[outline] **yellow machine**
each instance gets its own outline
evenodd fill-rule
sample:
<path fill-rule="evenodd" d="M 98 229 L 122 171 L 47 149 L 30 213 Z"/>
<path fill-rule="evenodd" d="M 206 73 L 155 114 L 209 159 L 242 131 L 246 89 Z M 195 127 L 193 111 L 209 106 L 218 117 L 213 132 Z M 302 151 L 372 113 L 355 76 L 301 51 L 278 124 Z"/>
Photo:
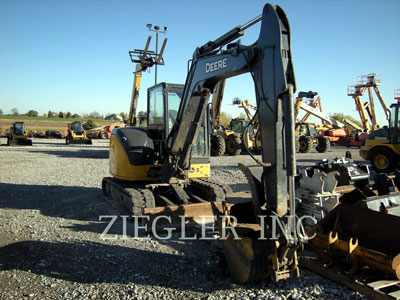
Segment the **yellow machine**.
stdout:
<path fill-rule="evenodd" d="M 152 173 L 162 169 L 167 152 L 167 138 L 170 134 L 175 123 L 180 106 L 185 85 L 167 83 L 163 82 L 149 88 L 147 92 L 148 98 L 147 102 L 146 127 L 136 127 L 136 109 L 138 102 L 142 72 L 155 65 L 164 65 L 162 55 L 166 42 L 165 38 L 161 51 L 157 54 L 152 51 L 148 50 L 151 38 L 149 35 L 144 51 L 136 49 L 129 52 L 132 63 L 136 63 L 129 116 L 130 127 L 120 128 L 113 131 L 110 138 L 109 161 L 110 174 L 114 177 L 107 177 L 103 179 L 103 191 L 106 196 L 113 195 L 115 200 L 132 214 L 148 213 L 160 206 L 162 207 L 180 204 L 186 205 L 190 203 L 205 204 L 205 211 L 211 207 L 206 204 L 210 201 L 222 202 L 231 191 L 228 186 L 214 183 L 208 180 L 210 174 L 208 129 L 209 115 L 208 111 L 203 114 L 197 142 L 192 145 L 190 165 L 187 175 L 188 182 L 184 185 L 168 185 L 159 181 L 163 181 Z"/>
<path fill-rule="evenodd" d="M 252 73 L 257 100 L 262 160 L 256 162 L 261 166 L 255 167 L 240 166 L 248 179 L 251 195 L 250 210 L 240 211 L 248 217 L 237 221 L 242 222 L 240 234 L 242 239 L 236 241 L 230 231 L 224 243 L 226 259 L 234 277 L 241 282 L 264 278 L 269 278 L 275 281 L 299 275 L 296 249 L 303 243 L 302 237 L 297 235 L 294 222 L 295 208 L 294 180 L 296 174 L 294 132 L 293 94 L 295 90 L 295 82 L 290 45 L 290 27 L 284 11 L 278 6 L 265 4 L 262 15 L 241 26 L 237 26 L 217 39 L 197 48 L 194 52 L 185 85 L 161 83 L 148 89 L 147 128 L 133 127 L 118 128 L 112 132 L 110 147 L 110 171 L 113 177 L 104 178 L 102 184 L 104 194 L 112 197 L 134 215 L 163 215 L 169 217 L 174 211 L 180 218 L 191 211 L 191 220 L 197 216 L 202 216 L 206 207 L 214 222 L 214 216 L 223 212 L 225 216 L 233 216 L 236 209 L 226 210 L 225 201 L 231 190 L 228 186 L 205 179 L 209 176 L 210 128 L 208 106 L 209 100 L 218 83 L 230 77 L 246 73 Z M 261 20 L 260 33 L 257 41 L 247 47 L 236 40 L 243 35 L 245 30 Z M 145 57 L 145 61 L 157 61 L 157 57 Z M 275 239 L 259 239 L 261 234 Z M 274 228 L 274 221 L 279 220 L 280 226 Z M 226 228 L 227 223 L 223 222 L 221 228 Z"/>
<path fill-rule="evenodd" d="M 299 113 L 300 109 L 303 109 L 306 113 L 303 118 L 296 122 L 295 130 L 296 134 L 296 149 L 298 152 L 305 153 L 309 152 L 314 149 L 321 153 L 328 151 L 330 147 L 330 142 L 328 138 L 320 135 L 319 129 L 326 127 L 324 126 L 338 125 L 338 121 L 334 120 L 322 113 L 322 106 L 320 97 L 314 98 L 317 94 L 316 92 L 310 91 L 308 92 L 299 92 L 294 109 L 296 119 Z M 325 125 L 323 126 L 311 123 L 307 123 L 307 120 L 312 116 L 320 118 Z M 311 101 L 310 105 L 303 102 L 303 98 L 307 98 Z"/>
<path fill-rule="evenodd" d="M 69 122 L 68 126 L 66 138 L 66 143 L 67 145 L 72 144 L 92 144 L 92 140 L 86 136 L 86 132 L 84 128 L 83 127 L 82 122 L 78 121 L 70 123 Z"/>
<path fill-rule="evenodd" d="M 7 145 L 12 146 L 19 146 L 17 145 L 24 146 L 32 146 L 32 140 L 27 137 L 27 131 L 26 133 L 24 122 L 14 122 L 12 127 L 11 127 L 7 137 Z"/>
<path fill-rule="evenodd" d="M 391 110 L 390 115 L 389 126 L 372 131 L 362 143 L 360 150 L 360 156 L 367 160 L 370 160 L 372 166 L 377 173 L 389 173 L 398 170 L 398 165 L 400 161 L 400 128 L 399 119 L 400 97 L 400 90 L 395 90 L 395 98 L 398 102 L 391 105 L 390 108 Z"/>
<path fill-rule="evenodd" d="M 248 121 L 241 119 L 233 119 L 231 122 L 231 126 L 236 132 L 240 132 L 243 146 L 247 151 L 251 151 L 257 154 L 261 154 L 261 145 L 260 134 L 258 130 L 259 124 L 258 118 L 258 114 L 256 112 L 253 117 L 250 111 L 250 108 L 257 111 L 257 107 L 251 104 L 250 104 L 248 100 L 242 100 L 238 98 L 233 98 L 233 105 L 239 105 L 239 107 L 243 108 L 246 114 Z"/>
<path fill-rule="evenodd" d="M 211 147 L 210 151 L 212 156 L 221 156 L 226 153 L 230 155 L 235 156 L 240 154 L 242 149 L 241 133 L 236 132 L 230 128 L 225 128 L 222 124 L 220 119 L 221 113 L 221 108 L 223 96 L 225 85 L 225 80 L 220 80 L 216 86 L 214 91 L 211 103 L 211 115 L 213 127 L 213 131 L 211 137 Z"/>
<path fill-rule="evenodd" d="M 330 147 L 330 142 L 328 138 L 320 135 L 315 124 L 309 123 L 297 123 L 295 128 L 296 136 L 296 150 L 302 153 L 307 153 L 314 149 L 318 152 L 323 153 L 327 151 Z"/>

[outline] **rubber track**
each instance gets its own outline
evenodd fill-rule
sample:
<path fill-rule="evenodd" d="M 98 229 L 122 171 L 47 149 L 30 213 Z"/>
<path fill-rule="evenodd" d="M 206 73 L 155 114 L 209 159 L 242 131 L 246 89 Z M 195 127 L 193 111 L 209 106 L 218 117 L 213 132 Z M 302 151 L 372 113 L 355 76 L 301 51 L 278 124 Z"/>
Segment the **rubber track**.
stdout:
<path fill-rule="evenodd" d="M 121 206 L 125 209 L 129 211 L 130 214 L 137 215 L 142 215 L 144 208 L 148 208 L 155 207 L 155 200 L 152 192 L 141 185 L 135 184 L 127 184 L 125 183 L 110 177 L 108 177 L 103 179 L 103 195 L 108 196 L 105 192 L 104 185 L 106 183 L 111 187 L 110 196 Z M 118 193 L 118 197 L 113 197 L 114 195 L 113 191 Z"/>
<path fill-rule="evenodd" d="M 118 205 L 126 210 L 131 214 L 136 215 L 142 215 L 144 208 L 150 208 L 155 207 L 155 199 L 153 193 L 142 185 L 122 182 L 111 177 L 103 178 L 103 194 L 106 196 L 111 196 L 118 204 Z M 231 188 L 227 185 L 218 183 L 207 179 L 191 179 L 190 184 L 185 188 L 189 192 L 199 196 L 207 201 L 215 201 L 220 202 L 225 200 L 232 192 Z M 107 195 L 105 186 L 107 184 L 110 188 L 110 195 Z"/>

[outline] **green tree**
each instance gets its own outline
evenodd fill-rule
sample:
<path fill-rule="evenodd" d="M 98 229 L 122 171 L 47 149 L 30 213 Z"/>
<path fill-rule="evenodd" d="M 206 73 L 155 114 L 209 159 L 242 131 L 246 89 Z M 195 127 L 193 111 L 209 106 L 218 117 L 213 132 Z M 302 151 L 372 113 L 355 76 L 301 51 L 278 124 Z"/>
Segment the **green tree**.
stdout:
<path fill-rule="evenodd" d="M 330 117 L 340 122 L 342 122 L 343 119 L 347 119 L 353 122 L 359 126 L 362 127 L 362 123 L 358 120 L 353 117 L 348 115 L 344 115 L 343 113 L 334 113 L 330 115 Z"/>
<path fill-rule="evenodd" d="M 71 112 L 67 112 L 66 114 L 66 118 L 69 118 L 67 119 L 71 118 L 72 115 Z"/>
<path fill-rule="evenodd" d="M 47 116 L 49 118 L 51 118 L 55 116 L 55 114 L 51 111 L 49 109 Z"/>
<path fill-rule="evenodd" d="M 58 115 L 58 118 L 64 118 L 64 114 L 61 110 Z"/>
<path fill-rule="evenodd" d="M 18 116 L 19 114 L 18 109 L 16 108 L 12 108 L 10 112 L 10 114 L 14 116 Z"/>
<path fill-rule="evenodd" d="M 247 117 L 246 114 L 244 112 L 240 112 L 238 118 L 243 119 L 245 119 L 246 121 Z"/>
<path fill-rule="evenodd" d="M 94 120 L 89 119 L 83 126 L 85 130 L 87 130 L 95 128 L 97 125 L 92 121 Z"/>
<path fill-rule="evenodd" d="M 231 120 L 232 119 L 231 115 L 228 114 L 224 112 L 222 112 L 220 116 L 220 121 L 221 125 L 222 125 L 226 128 L 228 128 Z"/>
<path fill-rule="evenodd" d="M 95 119 L 99 119 L 100 117 L 100 116 L 99 112 L 95 111 L 94 111 L 90 113 L 89 116 L 91 118 Z"/>
<path fill-rule="evenodd" d="M 119 115 L 124 119 L 122 120 L 126 120 L 128 118 L 126 113 L 122 112 L 121 111 Z"/>
<path fill-rule="evenodd" d="M 80 115 L 75 113 L 75 114 L 72 115 L 72 118 L 80 118 Z"/>
<path fill-rule="evenodd" d="M 38 112 L 34 110 L 29 110 L 26 115 L 29 117 L 37 117 L 38 116 Z"/>
<path fill-rule="evenodd" d="M 145 127 L 147 126 L 147 112 L 143 111 L 139 111 L 137 114 L 136 119 L 136 124 L 135 124 L 136 126 Z"/>

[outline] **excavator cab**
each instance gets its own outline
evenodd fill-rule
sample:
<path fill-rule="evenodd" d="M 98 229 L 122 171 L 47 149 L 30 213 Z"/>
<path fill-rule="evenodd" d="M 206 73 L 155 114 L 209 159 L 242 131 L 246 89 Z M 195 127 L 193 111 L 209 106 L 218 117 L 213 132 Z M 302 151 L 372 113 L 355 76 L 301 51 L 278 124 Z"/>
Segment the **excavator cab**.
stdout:
<path fill-rule="evenodd" d="M 147 102 L 146 127 L 137 127 L 131 126 L 123 128 L 118 128 L 112 131 L 110 140 L 109 157 L 109 166 L 112 177 L 103 178 L 103 193 L 107 196 L 119 194 L 114 199 L 131 214 L 138 215 L 145 213 L 150 214 L 155 212 L 160 213 L 162 207 L 171 212 L 170 207 L 177 207 L 182 204 L 184 208 L 181 214 L 185 215 L 185 211 L 190 212 L 192 205 L 201 212 L 202 208 L 205 215 L 212 213 L 208 202 L 222 202 L 231 192 L 230 187 L 223 185 L 217 185 L 208 180 L 210 174 L 209 111 L 207 110 L 201 115 L 197 139 L 191 145 L 191 162 L 188 174 L 189 181 L 184 186 L 161 184 L 159 179 L 155 179 L 153 174 L 161 171 L 163 166 L 168 163 L 168 141 L 172 129 L 175 124 L 181 101 L 184 85 L 163 82 L 149 88 L 147 92 Z M 151 193 L 146 189 L 151 185 Z"/>
<path fill-rule="evenodd" d="M 395 103 L 390 106 L 391 110 L 390 116 L 389 135 L 390 143 L 395 144 L 399 144 L 400 142 L 400 124 L 399 115 L 400 103 Z"/>
<path fill-rule="evenodd" d="M 24 122 L 14 122 L 9 134 L 7 138 L 7 145 L 12 146 L 32 146 L 32 140 L 27 137 L 27 132 L 26 134 Z"/>
<path fill-rule="evenodd" d="M 147 127 L 128 127 L 115 129 L 111 134 L 110 145 L 110 173 L 117 179 L 132 181 L 152 180 L 148 175 L 150 169 L 164 164 L 167 156 L 166 147 L 167 139 L 172 128 L 175 123 L 180 104 L 184 86 L 180 84 L 173 84 L 163 82 L 149 88 L 147 93 L 148 97 L 147 102 Z M 192 167 L 189 177 L 194 178 L 205 178 L 209 176 L 209 143 L 208 134 L 209 130 L 208 123 L 208 112 L 203 117 L 202 125 L 200 127 L 198 137 L 192 148 Z"/>

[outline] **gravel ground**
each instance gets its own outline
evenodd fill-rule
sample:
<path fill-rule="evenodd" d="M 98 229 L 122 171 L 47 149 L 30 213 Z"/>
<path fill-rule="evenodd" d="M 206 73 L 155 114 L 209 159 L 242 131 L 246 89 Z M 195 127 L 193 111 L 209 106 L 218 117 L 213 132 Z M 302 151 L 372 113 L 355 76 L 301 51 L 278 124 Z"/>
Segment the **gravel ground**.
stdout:
<path fill-rule="evenodd" d="M 65 145 L 63 140 L 33 139 L 33 147 L 0 147 L 0 299 L 364 299 L 358 294 L 305 270 L 301 270 L 301 278 L 281 281 L 276 284 L 262 283 L 247 285 L 237 285 L 227 273 L 222 251 L 212 243 L 201 241 L 181 241 L 175 233 L 171 240 L 158 240 L 154 238 L 124 239 L 122 235 L 123 218 L 118 218 L 110 230 L 107 241 L 99 238 L 110 219 L 99 220 L 99 215 L 117 215 L 118 211 L 103 198 L 101 191 L 101 179 L 108 175 L 108 142 L 94 139 L 94 145 Z M 247 190 L 246 179 L 236 166 L 239 161 L 249 166 L 255 164 L 247 154 L 235 157 L 212 158 L 212 174 L 215 179 L 230 184 L 234 191 Z M 298 164 L 305 165 L 327 157 L 343 157 L 346 148 L 337 147 L 324 154 L 313 153 L 298 155 Z M 352 149 L 353 159 L 360 159 L 357 149 Z M 127 223 L 130 231 L 133 224 Z M 7 141 L 0 139 L 3 144 Z"/>

